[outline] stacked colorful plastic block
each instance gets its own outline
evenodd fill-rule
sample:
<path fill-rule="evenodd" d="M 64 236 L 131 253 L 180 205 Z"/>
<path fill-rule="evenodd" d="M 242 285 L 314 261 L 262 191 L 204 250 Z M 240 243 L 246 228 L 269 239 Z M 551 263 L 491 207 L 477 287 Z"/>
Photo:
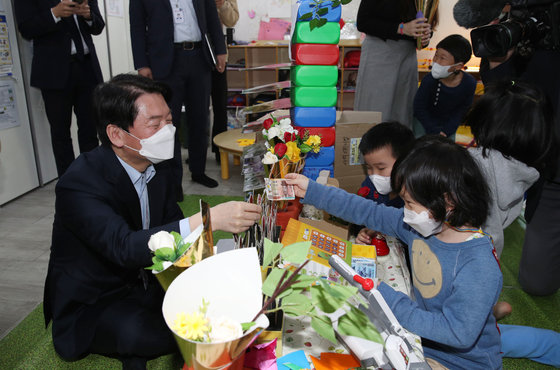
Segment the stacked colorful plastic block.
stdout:
<path fill-rule="evenodd" d="M 335 154 L 334 150 L 337 92 L 338 69 L 340 29 L 339 22 L 341 14 L 341 5 L 331 9 L 331 2 L 325 2 L 321 6 L 329 9 L 327 14 L 322 16 L 328 21 L 323 25 L 310 30 L 310 22 L 301 20 L 303 15 L 312 13 L 311 0 L 303 0 L 300 5 L 292 43 L 291 93 L 292 108 L 291 115 L 293 125 L 300 130 L 307 130 L 313 135 L 319 135 L 322 139 L 322 147 L 319 153 L 308 152 L 303 174 L 315 180 L 321 170 L 330 170 L 333 175 Z"/>

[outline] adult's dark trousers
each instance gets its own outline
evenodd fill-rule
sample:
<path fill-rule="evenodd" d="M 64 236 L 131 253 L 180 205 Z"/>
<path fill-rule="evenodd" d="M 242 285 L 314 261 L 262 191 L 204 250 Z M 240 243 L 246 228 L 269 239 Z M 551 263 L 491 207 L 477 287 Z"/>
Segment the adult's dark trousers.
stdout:
<path fill-rule="evenodd" d="M 42 88 L 41 91 L 50 128 L 52 146 L 59 178 L 61 177 L 75 158 L 70 130 L 72 119 L 72 111 L 73 109 L 77 119 L 79 149 L 81 153 L 92 150 L 99 145 L 96 129 L 92 117 L 92 107 L 91 98 L 93 90 L 97 84 L 89 55 L 87 55 L 81 60 L 75 59 L 70 65 L 71 71 L 65 87 L 61 89 L 54 89 Z"/>
<path fill-rule="evenodd" d="M 176 184 L 181 185 L 182 173 L 182 164 L 178 131 L 179 131 L 182 105 L 185 105 L 186 120 L 188 128 L 188 142 L 189 170 L 193 176 L 204 174 L 205 170 L 209 128 L 209 104 L 211 85 L 211 68 L 204 56 L 202 48 L 199 47 L 191 50 L 180 48 L 175 48 L 172 68 L 169 76 L 162 80 L 172 89 L 172 99 L 170 105 L 173 118 L 173 123 L 177 129 L 175 139 L 175 152 L 173 160 L 173 172 Z"/>
<path fill-rule="evenodd" d="M 527 225 L 523 249 L 519 269 L 519 282 L 524 291 L 533 295 L 549 295 L 555 293 L 560 287 L 560 183 L 546 180 L 544 184 L 538 203 L 530 221 Z"/>
<path fill-rule="evenodd" d="M 177 345 L 171 332 L 164 320 L 161 308 L 164 294 L 162 288 L 153 280 L 145 290 L 141 283 L 132 288 L 127 295 L 108 304 L 104 304 L 98 316 L 93 340 L 89 350 L 94 353 L 125 359 L 135 357 L 150 359 L 178 351 Z"/>
<path fill-rule="evenodd" d="M 220 152 L 218 148 L 213 142 L 215 136 L 227 130 L 227 92 L 228 88 L 227 81 L 227 73 L 225 69 L 223 73 L 221 73 L 214 69 L 212 72 L 212 87 L 211 94 L 213 114 L 212 139 L 212 152 L 216 153 Z"/>

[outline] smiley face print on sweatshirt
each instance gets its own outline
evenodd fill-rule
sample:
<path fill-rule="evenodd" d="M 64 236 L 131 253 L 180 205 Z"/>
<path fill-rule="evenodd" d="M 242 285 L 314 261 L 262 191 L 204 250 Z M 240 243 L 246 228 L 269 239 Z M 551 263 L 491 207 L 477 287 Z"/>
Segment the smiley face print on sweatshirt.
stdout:
<path fill-rule="evenodd" d="M 437 257 L 423 240 L 417 239 L 412 242 L 412 274 L 414 286 L 416 287 L 423 297 L 427 299 L 435 297 L 441 290 L 442 286 L 442 270 L 441 265 Z"/>

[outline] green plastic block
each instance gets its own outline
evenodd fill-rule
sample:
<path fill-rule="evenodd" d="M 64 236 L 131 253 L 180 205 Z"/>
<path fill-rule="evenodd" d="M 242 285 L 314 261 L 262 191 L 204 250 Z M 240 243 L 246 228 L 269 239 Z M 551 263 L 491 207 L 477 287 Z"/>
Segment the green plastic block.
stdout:
<path fill-rule="evenodd" d="M 311 31 L 309 22 L 297 22 L 293 43 L 304 43 L 327 44 L 338 44 L 340 37 L 340 26 L 338 22 L 327 22 L 323 26 L 315 28 Z"/>
<path fill-rule="evenodd" d="M 291 87 L 291 101 L 293 106 L 302 107 L 328 107 L 335 106 L 337 102 L 337 90 L 335 86 L 331 87 Z"/>
<path fill-rule="evenodd" d="M 336 86 L 338 78 L 338 70 L 337 66 L 307 65 L 300 65 L 296 66 L 292 66 L 290 75 L 292 84 L 292 86 L 304 86 L 327 87 Z"/>

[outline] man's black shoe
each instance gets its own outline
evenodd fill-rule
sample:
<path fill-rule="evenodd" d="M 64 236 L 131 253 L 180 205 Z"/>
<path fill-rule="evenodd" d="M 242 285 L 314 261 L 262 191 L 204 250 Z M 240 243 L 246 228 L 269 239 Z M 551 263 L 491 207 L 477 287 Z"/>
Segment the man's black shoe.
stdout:
<path fill-rule="evenodd" d="M 192 181 L 199 183 L 205 186 L 210 188 L 214 188 L 218 186 L 218 182 L 204 174 L 196 175 L 192 174 Z"/>

